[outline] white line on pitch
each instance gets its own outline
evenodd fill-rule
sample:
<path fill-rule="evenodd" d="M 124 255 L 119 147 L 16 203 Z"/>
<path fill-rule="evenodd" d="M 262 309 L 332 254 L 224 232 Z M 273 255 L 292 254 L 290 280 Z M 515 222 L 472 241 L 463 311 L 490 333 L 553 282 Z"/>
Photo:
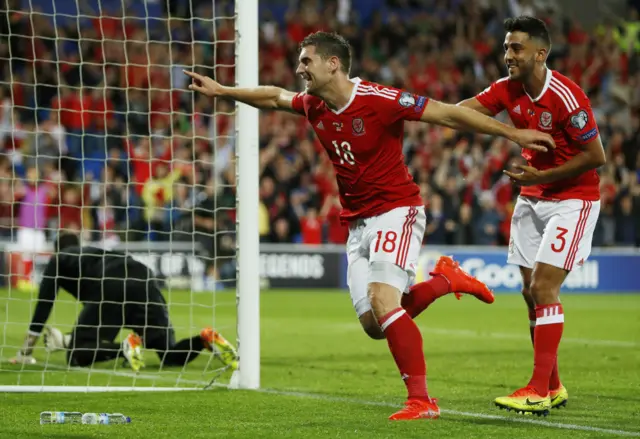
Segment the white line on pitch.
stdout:
<path fill-rule="evenodd" d="M 421 332 L 465 337 L 485 337 L 499 339 L 512 339 L 517 340 L 522 339 L 531 340 L 529 335 L 505 333 L 487 332 L 469 330 L 434 328 L 420 326 Z M 562 343 L 582 344 L 602 346 L 619 347 L 629 347 L 631 348 L 640 347 L 640 343 L 628 341 L 614 340 L 595 339 L 562 337 Z"/>
<path fill-rule="evenodd" d="M 497 420 L 508 422 L 530 424 L 545 427 L 568 430 L 573 430 L 615 435 L 633 437 L 640 437 L 640 432 L 635 432 L 622 430 L 601 428 L 597 427 L 582 425 L 561 423 L 557 423 L 541 420 L 529 419 L 521 417 L 516 417 L 485 414 L 481 413 L 442 409 L 442 413 L 448 415 L 480 419 Z M 286 391 L 274 389 L 258 389 L 259 392 L 279 395 L 321 400 L 325 401 L 384 407 L 398 408 L 401 405 L 395 403 L 371 401 L 342 397 L 294 391 Z"/>
<path fill-rule="evenodd" d="M 530 340 L 530 335 L 523 333 L 512 333 L 486 332 L 479 330 L 436 328 L 423 325 L 419 325 L 420 330 L 424 333 L 428 333 L 448 336 L 465 337 L 502 339 L 517 340 Z M 597 339 L 562 337 L 562 343 L 581 344 L 599 346 L 627 348 L 640 348 L 640 342 L 616 340 Z M 346 330 L 361 331 L 361 327 L 359 323 L 345 323 L 337 325 L 328 325 L 322 328 L 326 331 L 342 331 Z"/>

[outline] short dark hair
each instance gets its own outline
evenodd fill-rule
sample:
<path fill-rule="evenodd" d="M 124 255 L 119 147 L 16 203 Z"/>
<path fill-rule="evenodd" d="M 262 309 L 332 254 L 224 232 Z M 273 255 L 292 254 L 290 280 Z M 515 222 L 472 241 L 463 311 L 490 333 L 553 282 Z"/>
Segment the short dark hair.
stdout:
<path fill-rule="evenodd" d="M 314 46 L 318 55 L 324 59 L 335 56 L 340 60 L 343 72 L 348 74 L 350 70 L 352 53 L 351 47 L 348 41 L 342 36 L 333 32 L 332 33 L 319 31 L 306 36 L 300 44 L 300 50 L 307 46 Z"/>
<path fill-rule="evenodd" d="M 54 246 L 54 252 L 58 253 L 67 248 L 80 246 L 80 239 L 78 234 L 70 232 L 61 231 L 58 235 L 55 241 Z"/>
<path fill-rule="evenodd" d="M 532 38 L 536 38 L 543 42 L 549 49 L 551 46 L 551 41 L 548 29 L 546 25 L 542 20 L 529 16 L 519 16 L 517 17 L 509 18 L 504 21 L 504 28 L 505 32 L 514 32 L 519 31 L 528 34 Z"/>

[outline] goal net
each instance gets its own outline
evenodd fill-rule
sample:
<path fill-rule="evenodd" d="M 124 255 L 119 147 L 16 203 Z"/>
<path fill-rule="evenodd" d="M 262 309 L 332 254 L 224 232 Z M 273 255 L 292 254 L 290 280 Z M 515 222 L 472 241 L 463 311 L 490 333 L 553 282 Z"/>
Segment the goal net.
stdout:
<path fill-rule="evenodd" d="M 254 389 L 259 386 L 259 317 L 257 208 L 258 204 L 257 110 L 194 94 L 187 87 L 190 80 L 181 70 L 191 70 L 212 77 L 224 84 L 257 85 L 257 0 L 228 1 L 100 0 L 73 2 L 57 0 L 7 1 L 0 18 L 0 232 L 0 391 L 91 391 L 201 389 L 222 384 Z M 113 347 L 116 358 L 103 361 L 97 353 L 87 366 L 70 360 L 69 351 L 39 337 L 32 354 L 33 361 L 13 361 L 28 335 L 44 270 L 53 253 L 53 244 L 61 232 L 79 233 L 84 245 L 125 252 L 150 268 L 164 298 L 176 340 L 199 339 L 202 330 L 210 326 L 239 350 L 239 368 L 234 372 L 214 350 L 198 349 L 198 343 L 177 344 L 184 358 L 200 352 L 194 360 L 168 364 L 151 348 L 142 348 L 145 366 L 136 372 L 116 347 L 133 331 L 126 327 L 116 331 Z M 60 288 L 45 326 L 66 334 L 82 332 L 111 338 L 105 314 L 89 325 L 79 316 L 87 306 Z M 133 308 L 123 294 L 122 324 L 157 328 L 147 306 Z M 102 301 L 118 304 L 105 279 L 92 279 L 102 284 Z"/>

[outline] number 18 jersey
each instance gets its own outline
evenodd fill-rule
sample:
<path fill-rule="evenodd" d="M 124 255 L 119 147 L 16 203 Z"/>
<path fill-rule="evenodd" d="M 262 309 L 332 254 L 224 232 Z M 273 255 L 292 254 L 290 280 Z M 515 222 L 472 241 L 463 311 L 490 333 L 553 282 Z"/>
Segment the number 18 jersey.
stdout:
<path fill-rule="evenodd" d="M 332 162 L 336 172 L 340 198 L 343 209 L 341 219 L 346 222 L 376 216 L 398 207 L 423 205 L 419 188 L 413 179 L 406 165 L 402 149 L 405 120 L 419 120 L 428 103 L 428 98 L 355 78 L 352 94 L 347 104 L 339 110 L 330 109 L 320 98 L 301 92 L 294 97 L 292 104 L 293 110 L 307 118 Z"/>

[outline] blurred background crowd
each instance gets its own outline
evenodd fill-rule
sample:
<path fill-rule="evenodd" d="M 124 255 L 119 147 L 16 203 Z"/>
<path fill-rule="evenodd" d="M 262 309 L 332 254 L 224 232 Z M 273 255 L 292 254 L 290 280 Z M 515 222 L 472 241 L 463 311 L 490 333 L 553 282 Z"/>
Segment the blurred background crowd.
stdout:
<path fill-rule="evenodd" d="M 234 255 L 235 189 L 235 129 L 256 129 L 235 124 L 232 103 L 195 96 L 186 89 L 188 81 L 181 69 L 194 69 L 227 84 L 234 83 L 234 2 L 194 0 L 187 2 L 101 0 L 99 9 L 96 2 L 7 0 L 0 13 L 0 235 L 9 240 L 22 228 L 41 230 L 50 237 L 62 228 L 78 230 L 93 241 L 170 240 L 198 240 L 217 257 Z M 336 30 L 349 39 L 355 52 L 352 76 L 404 88 L 451 104 L 472 96 L 505 74 L 502 58 L 503 18 L 526 13 L 544 19 L 552 31 L 553 48 L 548 64 L 579 83 L 590 96 L 607 155 L 607 164 L 601 168 L 602 209 L 594 244 L 600 246 L 640 246 L 640 21 L 637 2 L 610 2 L 618 8 L 592 11 L 595 16 L 571 13 L 574 1 L 526 0 L 260 0 L 260 82 L 299 91 L 301 85 L 294 74 L 298 41 L 315 30 Z M 420 188 L 428 214 L 427 244 L 504 245 L 509 241 L 509 221 L 517 191 L 500 172 L 519 156 L 519 148 L 504 140 L 460 133 L 430 125 L 407 123 L 404 145 L 405 159 Z M 348 232 L 338 219 L 340 207 L 332 166 L 303 118 L 284 113 L 262 112 L 260 116 L 260 234 L 262 242 L 344 243 Z"/>

